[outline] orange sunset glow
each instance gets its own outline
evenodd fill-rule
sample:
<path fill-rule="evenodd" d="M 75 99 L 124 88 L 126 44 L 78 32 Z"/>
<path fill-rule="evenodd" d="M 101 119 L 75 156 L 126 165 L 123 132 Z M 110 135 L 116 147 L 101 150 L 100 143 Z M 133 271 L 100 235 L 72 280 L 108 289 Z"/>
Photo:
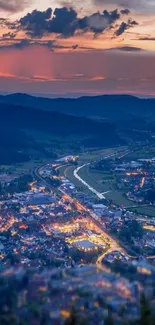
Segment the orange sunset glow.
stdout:
<path fill-rule="evenodd" d="M 82 94 L 127 93 L 145 95 L 154 95 L 155 75 L 154 71 L 155 61 L 155 4 L 151 1 L 126 0 L 121 7 L 118 0 L 107 1 L 97 0 L 86 0 L 84 6 L 82 1 L 75 1 L 73 5 L 69 0 L 62 4 L 56 0 L 52 3 L 48 0 L 38 3 L 34 0 L 25 1 L 19 0 L 9 1 L 0 0 L 1 17 L 0 22 L 1 26 L 0 31 L 0 92 L 25 92 L 37 94 Z"/>

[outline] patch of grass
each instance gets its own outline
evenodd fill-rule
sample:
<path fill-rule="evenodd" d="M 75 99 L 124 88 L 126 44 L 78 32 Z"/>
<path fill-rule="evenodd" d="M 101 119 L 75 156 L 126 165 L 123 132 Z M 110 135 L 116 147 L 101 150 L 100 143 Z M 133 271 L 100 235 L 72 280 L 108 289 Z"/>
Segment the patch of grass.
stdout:
<path fill-rule="evenodd" d="M 134 211 L 135 213 L 135 211 L 139 214 L 140 214 L 150 217 L 155 217 L 155 207 L 149 206 L 145 207 L 140 207 L 134 208 L 130 208 L 130 211 Z"/>
<path fill-rule="evenodd" d="M 113 181 L 107 181 L 103 183 L 101 183 L 99 182 L 103 179 L 102 178 L 101 173 L 91 173 L 88 166 L 85 167 L 79 171 L 79 176 L 85 180 L 88 184 L 101 193 L 109 191 L 109 193 L 105 194 L 105 196 L 108 200 L 112 200 L 116 205 L 123 206 L 121 205 L 128 206 L 132 206 L 133 204 L 132 202 L 126 199 L 123 195 L 123 193 L 119 192 L 114 189 L 115 187 L 115 182 Z M 103 173 L 102 173 L 103 176 L 105 174 Z"/>
<path fill-rule="evenodd" d="M 106 195 L 109 195 L 110 197 L 116 204 L 128 206 L 131 202 L 125 199 L 122 193 L 116 192 L 115 189 L 116 184 L 114 175 L 108 172 L 92 171 L 89 168 L 89 166 L 85 166 L 78 172 L 79 176 L 84 180 L 92 187 L 96 190 L 101 193 L 109 191 L 111 192 Z M 103 158 L 107 156 L 112 154 L 118 150 L 122 150 L 122 148 L 112 148 L 108 149 L 94 151 L 80 155 L 79 161 L 79 165 L 81 165 L 87 162 L 90 162 L 96 159 Z M 74 172 L 75 166 L 63 166 L 59 171 L 61 176 L 64 176 L 70 180 L 77 188 L 94 196 L 94 194 L 85 186 L 78 180 L 74 177 Z"/>
<path fill-rule="evenodd" d="M 64 171 L 64 177 L 65 177 L 71 181 L 69 182 L 72 182 L 75 186 L 81 190 L 85 190 L 87 188 L 79 181 L 77 181 L 79 180 L 75 178 L 73 173 L 75 168 L 74 166 L 68 166 Z"/>
<path fill-rule="evenodd" d="M 103 184 L 99 184 L 97 180 L 93 177 L 92 176 L 89 172 L 89 166 L 86 166 L 80 170 L 78 174 L 79 174 L 79 176 L 83 179 L 91 186 L 95 189 L 100 192 L 104 191 L 104 186 L 101 185 Z"/>
<path fill-rule="evenodd" d="M 94 197 L 97 198 L 92 192 L 77 179 L 75 178 L 73 173 L 75 168 L 74 166 L 62 166 L 65 168 L 61 168 L 60 172 L 61 176 L 63 176 L 68 179 L 72 183 L 76 186 L 76 189 Z"/>
<path fill-rule="evenodd" d="M 89 171 L 93 178 L 95 178 L 100 183 L 108 181 L 115 181 L 115 178 L 113 174 L 111 173 L 101 171 L 95 170 L 91 170 Z"/>
<path fill-rule="evenodd" d="M 80 160 L 79 158 L 80 164 L 87 162 L 90 162 L 94 160 L 98 160 L 106 157 L 107 156 L 112 154 L 116 152 L 117 151 L 118 151 L 122 150 L 120 146 L 119 148 L 113 148 L 105 149 L 95 150 L 90 152 L 90 151 L 81 155 L 80 156 Z"/>
<path fill-rule="evenodd" d="M 105 194 L 105 196 L 108 200 L 112 200 L 116 205 L 120 206 L 124 205 L 122 206 L 128 207 L 133 206 L 133 202 L 132 202 L 124 197 L 123 193 L 116 191 L 113 190 L 109 192 L 110 193 Z"/>
<path fill-rule="evenodd" d="M 130 154 L 125 157 L 124 159 L 127 161 L 142 159 L 150 159 L 155 157 L 155 147 L 150 147 L 152 148 L 144 148 L 137 150 L 137 151 Z"/>

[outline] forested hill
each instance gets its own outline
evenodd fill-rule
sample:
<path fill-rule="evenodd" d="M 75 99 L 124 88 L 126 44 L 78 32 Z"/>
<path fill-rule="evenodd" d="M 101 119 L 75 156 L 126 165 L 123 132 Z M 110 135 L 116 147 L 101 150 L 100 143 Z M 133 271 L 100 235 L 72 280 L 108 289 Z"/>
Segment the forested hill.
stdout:
<path fill-rule="evenodd" d="M 90 119 L 86 117 L 79 117 L 63 114 L 58 112 L 52 111 L 37 110 L 33 108 L 28 108 L 19 106 L 11 105 L 0 104 L 0 127 L 2 128 L 5 126 L 11 129 L 21 129 L 45 131 L 59 136 L 68 136 L 74 134 L 98 136 L 103 136 L 107 133 L 113 135 L 115 131 L 114 125 L 107 122 L 98 122 L 94 120 Z"/>
<path fill-rule="evenodd" d="M 47 142 L 52 151 L 52 145 L 50 145 L 50 141 L 54 138 L 63 146 L 64 139 L 68 143 L 74 143 L 79 146 L 82 145 L 94 147 L 103 146 L 111 146 L 125 143 L 118 135 L 116 129 L 113 124 L 106 122 L 99 122 L 95 120 L 84 117 L 80 117 L 68 115 L 53 111 L 47 111 L 34 108 L 18 106 L 9 104 L 0 104 L 0 163 L 3 164 L 7 163 L 7 164 L 30 159 L 29 152 L 34 150 L 40 153 L 40 151 L 46 155 Z M 41 144 L 38 140 L 37 135 L 39 133 L 43 134 L 44 144 L 41 138 Z M 72 139 L 74 136 L 74 142 Z"/>
<path fill-rule="evenodd" d="M 69 114 L 78 116 L 82 116 L 101 117 L 106 119 L 115 120 L 113 121 L 122 119 L 124 120 L 141 118 L 145 119 L 149 121 L 153 119 L 155 122 L 155 99 L 141 99 L 133 96 L 125 95 L 109 95 L 89 97 L 83 97 L 76 99 L 62 99 L 64 98 L 54 99 L 44 98 L 31 96 L 24 94 L 11 94 L 13 95 L 0 96 L 0 103 L 19 105 L 21 106 L 37 108 L 37 109 L 57 111 L 61 112 L 65 114 Z"/>

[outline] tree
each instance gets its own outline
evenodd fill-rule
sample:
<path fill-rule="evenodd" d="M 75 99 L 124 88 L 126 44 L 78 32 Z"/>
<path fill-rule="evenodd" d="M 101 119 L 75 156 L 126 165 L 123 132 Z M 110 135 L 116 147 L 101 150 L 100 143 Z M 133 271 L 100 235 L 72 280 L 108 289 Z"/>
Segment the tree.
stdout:
<path fill-rule="evenodd" d="M 106 324 L 109 325 L 114 325 L 114 320 L 113 322 L 112 314 L 110 310 L 108 310 L 108 316 Z"/>
<path fill-rule="evenodd" d="M 84 317 L 79 317 L 79 315 L 78 315 L 76 310 L 75 309 L 74 307 L 71 312 L 71 313 L 70 317 L 66 320 L 64 325 L 87 325 L 88 321 L 88 319 Z"/>
<path fill-rule="evenodd" d="M 153 320 L 152 318 L 150 306 L 148 300 L 147 300 L 145 295 L 144 292 L 141 296 L 141 300 L 140 302 L 141 306 L 141 310 L 140 325 L 153 325 Z"/>
<path fill-rule="evenodd" d="M 126 242 L 130 242 L 131 240 L 131 233 L 129 228 L 125 227 L 124 227 L 120 230 L 119 235 L 120 239 L 122 239 L 126 241 Z"/>
<path fill-rule="evenodd" d="M 16 254 L 9 252 L 6 257 L 6 258 L 10 260 L 11 265 L 13 266 L 19 263 L 20 261 L 20 259 Z"/>
<path fill-rule="evenodd" d="M 2 195 L 4 191 L 3 190 L 2 184 L 0 182 L 0 195 Z"/>
<path fill-rule="evenodd" d="M 73 308 L 71 312 L 71 314 L 69 318 L 65 321 L 65 325 L 77 325 L 77 317 L 75 309 Z"/>
<path fill-rule="evenodd" d="M 138 220 L 132 220 L 131 223 L 130 227 L 131 235 L 134 237 L 139 237 L 141 238 L 143 234 L 143 231 L 141 225 L 136 221 Z"/>
<path fill-rule="evenodd" d="M 149 190 L 146 195 L 145 200 L 152 203 L 155 201 L 155 188 L 154 188 L 150 190 Z"/>

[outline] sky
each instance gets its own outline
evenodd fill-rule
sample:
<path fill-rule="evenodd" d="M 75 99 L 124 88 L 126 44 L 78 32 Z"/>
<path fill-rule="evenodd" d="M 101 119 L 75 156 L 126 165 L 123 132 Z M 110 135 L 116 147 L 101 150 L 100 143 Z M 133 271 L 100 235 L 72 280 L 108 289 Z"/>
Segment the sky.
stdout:
<path fill-rule="evenodd" d="M 149 0 L 55 0 L 0 0 L 0 93 L 13 93 L 18 92 L 48 96 L 72 96 L 110 94 L 122 94 L 126 93 L 141 96 L 155 96 L 155 0 Z"/>

